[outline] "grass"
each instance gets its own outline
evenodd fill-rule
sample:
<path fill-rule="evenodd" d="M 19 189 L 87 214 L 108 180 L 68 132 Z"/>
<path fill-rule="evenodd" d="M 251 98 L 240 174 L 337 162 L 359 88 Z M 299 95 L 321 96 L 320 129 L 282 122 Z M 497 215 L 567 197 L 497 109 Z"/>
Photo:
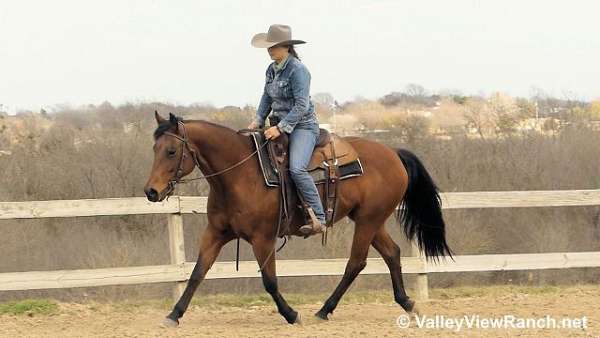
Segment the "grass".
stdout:
<path fill-rule="evenodd" d="M 216 308 L 229 307 L 248 308 L 258 306 L 270 306 L 274 304 L 270 295 L 265 292 L 264 293 L 248 294 L 227 294 L 199 295 L 193 298 L 190 305 L 205 308 Z M 382 303 L 393 302 L 393 297 L 391 289 L 389 290 L 361 291 L 354 291 L 346 294 L 340 303 L 358 304 L 356 303 Z M 111 307 L 117 310 L 130 311 L 134 311 L 148 307 L 158 308 L 166 310 L 172 309 L 173 301 L 169 299 L 162 299 L 160 300 L 130 301 L 126 301 L 110 304 Z M 284 292 L 284 297 L 290 305 L 319 304 L 323 302 L 329 295 L 324 293 L 310 294 Z M 87 307 L 93 311 L 101 311 L 106 307 L 97 303 L 92 303 Z"/>
<path fill-rule="evenodd" d="M 573 294 L 581 291 L 600 290 L 598 285 L 545 286 L 544 286 L 495 285 L 495 286 L 439 288 L 430 289 L 430 298 L 436 300 L 478 297 L 496 297 L 511 294 L 527 294 L 532 295 L 555 294 Z M 270 295 L 265 294 L 251 294 L 247 295 L 227 294 L 209 295 L 193 298 L 191 305 L 203 307 L 247 307 L 269 305 L 273 304 Z M 354 291 L 346 293 L 340 303 L 355 304 L 369 303 L 374 304 L 394 303 L 391 287 L 390 289 L 366 291 Z M 329 293 L 317 294 L 284 293 L 284 296 L 290 305 L 319 304 L 323 303 L 330 294 Z M 414 294 L 413 290 L 407 289 L 409 295 Z"/>
<path fill-rule="evenodd" d="M 600 285 L 545 286 L 533 286 L 499 285 L 497 286 L 440 288 L 430 289 L 430 297 L 434 300 L 439 300 L 478 297 L 495 297 L 513 294 L 543 295 L 548 294 L 573 294 L 583 292 L 600 292 Z M 191 305 L 206 308 L 218 308 L 229 307 L 248 308 L 258 306 L 272 306 L 273 302 L 270 296 L 265 293 L 242 295 L 234 294 L 199 295 L 193 299 Z M 95 312 L 100 311 L 121 311 L 130 312 L 143 311 L 148 308 L 168 310 L 173 306 L 173 301 L 168 299 L 140 301 L 136 300 L 111 303 L 92 302 L 87 304 L 87 309 Z M 59 311 L 57 303 L 50 300 L 36 299 L 14 302 L 0 303 L 0 315 L 8 314 L 13 315 L 53 314 Z M 341 304 L 394 304 L 392 289 L 386 290 L 356 291 L 351 291 L 342 298 Z M 289 304 L 293 306 L 309 304 L 322 304 L 327 298 L 330 293 L 308 294 L 286 292 L 284 295 Z M 407 290 L 409 295 L 414 294 L 411 290 Z"/>
<path fill-rule="evenodd" d="M 251 294 L 247 295 L 227 294 L 209 295 L 202 297 L 197 297 L 192 300 L 192 305 L 204 307 L 224 306 L 231 307 L 247 307 L 269 305 L 273 304 L 271 297 L 266 292 L 263 294 Z M 393 298 L 391 289 L 389 290 L 363 291 L 356 291 L 348 293 L 342 298 L 342 303 L 360 304 L 361 303 L 378 303 L 393 302 Z M 320 293 L 316 294 L 288 293 L 284 293 L 284 297 L 290 305 L 297 305 L 321 303 L 326 300 L 329 294 Z"/>
<path fill-rule="evenodd" d="M 20 315 L 24 314 L 29 315 L 38 314 L 42 314 L 46 315 L 56 313 L 58 310 L 58 305 L 54 301 L 42 299 L 28 299 L 26 300 L 4 303 L 0 303 L 0 315 L 6 314 L 13 315 Z"/>
<path fill-rule="evenodd" d="M 528 294 L 532 295 L 541 294 L 550 294 L 562 292 L 562 293 L 569 292 L 570 289 L 580 288 L 585 289 L 595 287 L 586 285 L 576 286 L 557 287 L 555 286 L 528 286 L 506 285 L 499 285 L 497 286 L 475 287 L 456 287 L 444 289 L 436 289 L 430 290 L 430 297 L 436 299 L 447 299 L 471 297 L 498 296 L 509 294 Z"/>

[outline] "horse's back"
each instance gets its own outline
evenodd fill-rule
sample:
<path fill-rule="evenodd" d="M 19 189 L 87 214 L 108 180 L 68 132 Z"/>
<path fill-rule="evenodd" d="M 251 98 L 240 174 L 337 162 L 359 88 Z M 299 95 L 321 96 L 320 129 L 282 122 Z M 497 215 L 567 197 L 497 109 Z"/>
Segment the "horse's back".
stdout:
<path fill-rule="evenodd" d="M 358 204 L 363 206 L 368 205 L 374 205 L 387 206 L 386 210 L 388 209 L 393 210 L 401 201 L 408 185 L 408 176 L 403 164 L 396 151 L 390 147 L 379 142 L 356 136 L 347 136 L 342 138 L 354 147 L 357 153 L 364 171 L 362 176 L 346 180 L 342 187 L 342 194 L 345 194 L 354 200 L 358 199 Z"/>

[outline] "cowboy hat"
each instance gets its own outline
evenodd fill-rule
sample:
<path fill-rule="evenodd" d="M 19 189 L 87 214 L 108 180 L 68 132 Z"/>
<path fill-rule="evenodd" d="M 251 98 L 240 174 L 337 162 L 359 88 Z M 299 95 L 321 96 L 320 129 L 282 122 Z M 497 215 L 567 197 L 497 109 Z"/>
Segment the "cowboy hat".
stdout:
<path fill-rule="evenodd" d="M 259 33 L 254 36 L 251 41 L 252 46 L 259 48 L 268 48 L 272 47 L 276 45 L 285 45 L 302 44 L 307 42 L 300 40 L 295 40 L 291 39 L 291 26 L 279 24 L 275 24 L 270 26 L 267 33 Z"/>

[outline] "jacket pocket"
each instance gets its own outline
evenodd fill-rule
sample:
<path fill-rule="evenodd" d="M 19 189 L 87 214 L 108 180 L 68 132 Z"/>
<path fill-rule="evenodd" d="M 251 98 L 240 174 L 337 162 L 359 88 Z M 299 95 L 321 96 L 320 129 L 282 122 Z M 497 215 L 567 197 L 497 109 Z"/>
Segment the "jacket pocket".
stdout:
<path fill-rule="evenodd" d="M 271 77 L 267 76 L 265 86 L 266 90 L 269 95 L 269 96 L 274 97 L 278 94 L 277 93 L 276 83 L 274 83 L 274 79 Z"/>
<path fill-rule="evenodd" d="M 289 80 L 284 80 L 278 80 L 277 83 L 278 92 L 280 93 L 281 97 L 289 98 L 292 96 L 291 93 L 291 88 Z"/>

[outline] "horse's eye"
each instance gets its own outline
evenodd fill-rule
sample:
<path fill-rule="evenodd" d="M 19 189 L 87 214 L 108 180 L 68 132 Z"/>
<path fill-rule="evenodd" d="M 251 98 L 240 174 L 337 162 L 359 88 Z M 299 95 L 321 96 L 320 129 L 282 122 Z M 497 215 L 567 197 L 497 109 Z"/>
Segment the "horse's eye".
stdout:
<path fill-rule="evenodd" d="M 167 155 L 170 157 L 172 157 L 176 154 L 176 150 L 174 149 L 170 149 L 167 151 Z"/>

